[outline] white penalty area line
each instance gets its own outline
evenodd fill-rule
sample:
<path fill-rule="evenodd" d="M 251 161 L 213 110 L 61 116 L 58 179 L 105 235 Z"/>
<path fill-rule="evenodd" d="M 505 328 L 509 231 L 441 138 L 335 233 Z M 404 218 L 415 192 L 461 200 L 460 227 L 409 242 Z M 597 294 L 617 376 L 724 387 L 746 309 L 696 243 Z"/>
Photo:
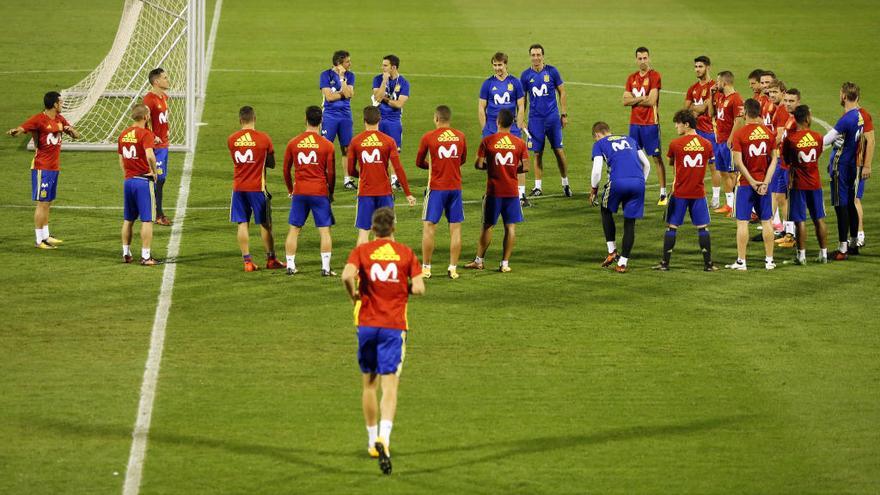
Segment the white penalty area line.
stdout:
<path fill-rule="evenodd" d="M 150 346 L 143 377 L 136 420 L 132 435 L 132 443 L 123 488 L 123 495 L 138 495 L 142 478 L 152 414 L 164 345 L 165 335 L 171 304 L 176 271 L 176 263 L 166 263 L 164 267 L 163 276 L 153 325 L 151 333 Z M 194 157 L 198 141 L 198 127 L 193 136 L 192 150 L 185 155 L 175 212 L 175 219 L 167 249 L 167 258 L 172 259 L 178 256 L 191 182 Z M 221 10 L 223 0 L 216 0 L 205 57 L 206 81 L 210 71 Z M 195 120 L 200 121 L 204 108 L 205 97 L 196 102 Z"/>

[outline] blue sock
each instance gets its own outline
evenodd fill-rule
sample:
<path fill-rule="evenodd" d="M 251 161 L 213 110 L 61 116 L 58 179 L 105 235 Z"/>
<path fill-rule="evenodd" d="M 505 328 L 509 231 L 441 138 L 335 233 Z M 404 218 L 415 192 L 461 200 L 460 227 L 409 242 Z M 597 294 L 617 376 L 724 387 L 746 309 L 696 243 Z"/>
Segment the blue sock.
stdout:
<path fill-rule="evenodd" d="M 677 230 L 670 228 L 665 232 L 664 240 L 663 255 L 663 262 L 668 265 L 670 260 L 673 249 L 676 242 L 676 238 Z"/>

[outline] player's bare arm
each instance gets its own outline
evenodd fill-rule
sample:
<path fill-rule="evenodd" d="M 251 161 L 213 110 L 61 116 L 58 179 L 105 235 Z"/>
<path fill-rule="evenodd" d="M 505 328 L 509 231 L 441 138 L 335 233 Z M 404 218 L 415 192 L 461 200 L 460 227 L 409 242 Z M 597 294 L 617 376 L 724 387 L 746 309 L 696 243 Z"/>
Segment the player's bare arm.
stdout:
<path fill-rule="evenodd" d="M 408 100 L 409 96 L 405 95 L 399 95 L 397 101 L 386 97 L 386 103 L 393 108 L 398 109 L 402 109 L 407 100 Z"/>
<path fill-rule="evenodd" d="M 154 151 L 151 147 L 145 150 L 146 157 L 151 171 L 152 178 L 158 176 L 157 169 L 157 160 Z"/>
<path fill-rule="evenodd" d="M 478 170 L 486 170 L 486 161 L 485 157 L 480 157 L 478 156 L 475 162 L 474 167 Z"/>
<path fill-rule="evenodd" d="M 530 168 L 530 158 L 526 158 L 522 160 L 521 161 L 518 167 L 517 172 L 518 174 L 525 173 L 529 172 Z"/>
<path fill-rule="evenodd" d="M 410 294 L 415 295 L 424 295 L 426 291 L 422 273 L 411 278 Z"/>
<path fill-rule="evenodd" d="M 6 134 L 13 137 L 17 137 L 17 136 L 26 132 L 22 127 L 17 127 L 7 131 Z"/>
<path fill-rule="evenodd" d="M 343 94 L 340 92 L 335 92 L 328 88 L 321 88 L 322 94 L 324 98 L 327 102 L 337 101 L 343 98 Z"/>
<path fill-rule="evenodd" d="M 622 99 L 624 106 L 636 106 L 645 99 L 642 97 L 635 97 L 630 91 L 624 91 Z"/>
<path fill-rule="evenodd" d="M 561 125 L 564 129 L 568 122 L 567 103 L 567 92 L 563 84 L 556 87 L 559 99 L 559 107 L 560 109 Z"/>
<path fill-rule="evenodd" d="M 872 130 L 863 134 L 866 142 L 866 147 L 862 170 L 862 178 L 866 180 L 871 177 L 872 165 L 875 143 L 875 134 L 874 130 Z"/>
<path fill-rule="evenodd" d="M 655 88 L 651 90 L 647 96 L 636 104 L 635 106 L 654 107 L 657 103 L 659 94 L 659 90 Z"/>
<path fill-rule="evenodd" d="M 63 127 L 63 132 L 69 136 L 74 139 L 78 139 L 80 137 L 80 133 L 72 126 L 67 126 Z"/>
<path fill-rule="evenodd" d="M 519 128 L 523 131 L 527 133 L 527 128 L 525 124 L 525 102 L 524 104 L 525 97 L 522 97 L 517 100 L 517 124 Z"/>
<path fill-rule="evenodd" d="M 727 142 L 729 148 L 732 149 L 733 145 L 733 136 L 739 129 L 745 125 L 745 118 L 742 116 L 740 116 L 735 118 L 732 130 L 730 131 L 730 135 Z"/>
<path fill-rule="evenodd" d="M 360 297 L 357 288 L 356 278 L 358 270 L 356 266 L 350 263 L 347 263 L 344 268 L 341 278 L 352 303 L 352 304 L 356 304 Z"/>
<path fill-rule="evenodd" d="M 486 116 L 487 100 L 483 99 L 478 99 L 478 121 L 480 125 L 480 129 L 485 128 L 486 124 Z"/>

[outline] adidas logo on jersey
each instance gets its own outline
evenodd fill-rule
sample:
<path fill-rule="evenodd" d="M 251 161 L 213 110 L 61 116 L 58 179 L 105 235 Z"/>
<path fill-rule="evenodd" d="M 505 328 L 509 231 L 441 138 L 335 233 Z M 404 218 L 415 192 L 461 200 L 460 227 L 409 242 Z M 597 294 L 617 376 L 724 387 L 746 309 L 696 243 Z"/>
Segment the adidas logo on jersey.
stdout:
<path fill-rule="evenodd" d="M 249 132 L 247 132 L 241 136 L 234 142 L 234 146 L 239 147 L 253 147 L 257 145 Z"/>
<path fill-rule="evenodd" d="M 452 131 L 447 129 L 437 138 L 437 142 L 459 142 L 460 140 L 458 136 Z"/>
<path fill-rule="evenodd" d="M 683 149 L 685 151 L 703 151 L 705 150 L 698 138 L 694 137 Z"/>
<path fill-rule="evenodd" d="M 138 141 L 136 133 L 137 132 L 133 129 L 132 129 L 122 137 L 121 141 L 125 143 L 137 143 Z"/>
<path fill-rule="evenodd" d="M 799 148 L 804 148 L 817 146 L 819 143 L 811 134 L 807 133 L 799 141 L 796 146 Z"/>
<path fill-rule="evenodd" d="M 386 243 L 374 251 L 370 255 L 370 259 L 376 261 L 399 261 L 401 258 L 399 254 L 397 254 L 393 247 L 389 244 Z"/>
<path fill-rule="evenodd" d="M 312 148 L 316 149 L 320 147 L 319 146 L 314 136 L 310 134 L 302 140 L 297 144 L 297 148 Z"/>
<path fill-rule="evenodd" d="M 361 142 L 361 146 L 368 147 L 372 147 L 381 146 L 382 142 L 378 138 L 378 137 L 374 132 L 366 138 Z"/>
<path fill-rule="evenodd" d="M 516 149 L 516 146 L 512 142 L 509 136 L 505 136 L 494 144 L 494 149 Z"/>
<path fill-rule="evenodd" d="M 757 140 L 770 139 L 769 135 L 762 126 L 757 126 L 752 132 L 749 137 L 749 140 Z"/>

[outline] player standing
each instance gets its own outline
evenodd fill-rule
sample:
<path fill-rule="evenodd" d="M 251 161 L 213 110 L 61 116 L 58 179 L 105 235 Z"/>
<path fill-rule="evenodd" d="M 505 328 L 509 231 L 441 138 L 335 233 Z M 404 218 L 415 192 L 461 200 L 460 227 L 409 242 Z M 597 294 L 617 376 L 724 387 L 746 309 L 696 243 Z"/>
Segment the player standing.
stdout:
<path fill-rule="evenodd" d="M 776 234 L 787 233 L 794 235 L 794 224 L 788 220 L 789 210 L 788 200 L 789 168 L 781 152 L 776 170 L 769 186 L 769 191 L 771 195 L 771 208 L 773 212 L 773 227 Z M 767 87 L 767 97 L 774 111 L 765 121 L 765 125 L 773 131 L 775 141 L 778 147 L 784 138 L 785 127 L 791 117 L 783 102 L 783 96 L 786 90 L 785 84 L 778 80 L 772 80 Z M 776 243 L 783 247 L 793 247 L 788 244 Z"/>
<path fill-rule="evenodd" d="M 725 205 L 712 210 L 716 213 L 724 214 L 728 217 L 732 215 L 734 203 L 734 194 L 735 170 L 730 149 L 730 139 L 734 129 L 742 126 L 743 106 L 743 100 L 734 87 L 734 74 L 729 71 L 723 71 L 718 74 L 716 85 L 713 89 L 710 111 L 714 114 L 715 144 L 714 149 L 716 170 L 720 173 L 725 197 Z"/>
<path fill-rule="evenodd" d="M 604 163 L 608 164 L 608 180 L 604 187 L 600 211 L 608 252 L 601 267 L 608 267 L 616 261 L 615 272 L 625 273 L 634 242 L 636 219 L 642 218 L 644 214 L 645 182 L 650 172 L 650 163 L 644 153 L 633 138 L 627 136 L 613 135 L 607 123 L 599 121 L 592 126 L 592 134 L 595 141 L 592 150 L 591 192 L 589 196 L 589 202 L 595 206 Z M 616 227 L 612 214 L 623 204 L 624 230 L 622 251 L 618 253 L 616 247 Z"/>
<path fill-rule="evenodd" d="M 244 271 L 249 272 L 257 271 L 258 267 L 253 261 L 249 248 L 249 224 L 252 213 L 255 223 L 260 225 L 261 236 L 267 257 L 266 269 L 280 269 L 286 266 L 277 260 L 274 248 L 274 237 L 272 232 L 271 209 L 271 196 L 266 187 L 266 168 L 275 168 L 274 147 L 268 135 L 255 129 L 255 112 L 251 106 L 242 106 L 239 112 L 240 129 L 228 137 L 227 143 L 234 167 L 233 190 L 230 211 L 230 221 L 237 224 L 237 238 L 244 262 Z"/>
<path fill-rule="evenodd" d="M 761 105 L 757 100 L 750 98 L 744 104 L 746 121 L 744 126 L 735 132 L 732 137 L 733 146 L 732 150 L 733 160 L 740 173 L 740 184 L 736 192 L 737 244 L 737 261 L 725 267 L 734 270 L 746 270 L 746 256 L 749 239 L 748 228 L 753 208 L 762 223 L 762 233 L 765 250 L 765 269 L 771 270 L 776 267 L 773 257 L 774 237 L 770 221 L 772 217 L 770 198 L 768 194 L 768 184 L 773 175 L 778 156 L 778 150 L 773 132 L 761 122 Z"/>
<path fill-rule="evenodd" d="M 320 73 L 319 80 L 319 86 L 323 99 L 322 107 L 323 111 L 322 126 L 322 135 L 332 143 L 338 137 L 341 153 L 346 157 L 353 132 L 353 120 L 350 103 L 354 95 L 355 79 L 355 74 L 350 71 L 351 61 L 349 51 L 339 50 L 333 53 L 331 68 Z M 345 189 L 356 191 L 357 187 L 352 176 L 345 175 L 343 183 Z"/>
<path fill-rule="evenodd" d="M 670 142 L 667 155 L 675 169 L 675 179 L 672 195 L 667 212 L 667 230 L 664 237 L 663 258 L 654 270 L 668 271 L 671 257 L 676 241 L 677 229 L 683 224 L 685 213 L 689 212 L 691 220 L 698 232 L 699 245 L 704 259 L 704 271 L 717 271 L 717 267 L 712 263 L 710 235 L 708 229 L 710 221 L 709 208 L 706 199 L 704 183 L 706 167 L 713 155 L 713 148 L 710 140 L 697 134 L 699 124 L 691 111 L 683 109 L 675 114 L 673 121 L 679 137 Z"/>
<path fill-rule="evenodd" d="M 761 103 L 763 99 L 763 93 L 760 80 L 765 71 L 759 68 L 750 72 L 747 78 L 749 83 L 750 88 L 753 93 L 752 97 Z"/>
<path fill-rule="evenodd" d="M 534 196 L 542 196 L 543 156 L 545 138 L 549 142 L 555 156 L 560 173 L 563 192 L 566 197 L 572 196 L 567 173 L 567 162 L 563 147 L 563 129 L 567 123 L 567 94 L 563 79 L 555 67 L 544 63 L 544 48 L 539 44 L 533 44 L 529 49 L 531 67 L 522 72 L 520 78 L 529 106 L 528 126 L 530 150 L 535 153 L 535 186 L 529 195 Z"/>
<path fill-rule="evenodd" d="M 715 136 L 710 100 L 712 99 L 713 91 L 716 81 L 711 78 L 710 71 L 711 63 L 708 56 L 702 55 L 694 58 L 694 68 L 697 80 L 687 91 L 685 95 L 685 109 L 690 111 L 696 116 L 697 122 L 696 134 L 715 144 Z M 712 191 L 711 209 L 720 208 L 721 174 L 716 170 L 713 154 L 708 163 L 711 171 Z"/>
<path fill-rule="evenodd" d="M 44 111 L 34 115 L 18 127 L 8 130 L 7 134 L 14 137 L 24 133 L 31 134 L 36 151 L 31 164 L 32 199 L 35 203 L 34 221 L 36 241 L 34 246 L 40 249 L 54 249 L 64 241 L 51 236 L 48 225 L 51 205 L 56 197 L 58 180 L 60 173 L 60 154 L 62 143 L 62 134 L 66 134 L 75 139 L 79 138 L 79 134 L 60 113 L 62 106 L 62 98 L 58 92 L 50 91 L 44 95 Z"/>
<path fill-rule="evenodd" d="M 155 214 L 155 196 L 154 181 L 157 175 L 157 162 L 153 149 L 155 144 L 154 135 L 146 127 L 149 110 L 145 104 L 135 104 L 132 110 L 131 117 L 134 122 L 119 135 L 118 142 L 119 165 L 124 175 L 124 204 L 122 232 L 123 263 L 132 263 L 131 244 L 133 233 L 133 222 L 139 218 L 141 222 L 141 234 L 142 247 L 140 264 L 146 266 L 154 266 L 161 263 L 151 256 L 151 244 L 153 233 L 152 225 Z"/>
<path fill-rule="evenodd" d="M 637 144 L 638 149 L 642 149 L 646 155 L 652 157 L 657 165 L 657 174 L 660 185 L 660 197 L 657 204 L 662 207 L 668 204 L 667 196 L 665 167 L 661 151 L 660 127 L 659 122 L 659 94 L 661 87 L 661 75 L 651 67 L 649 50 L 645 47 L 638 47 L 635 52 L 636 60 L 639 70 L 631 74 L 627 79 L 623 96 L 623 105 L 631 107 L 629 135 Z"/>
<path fill-rule="evenodd" d="M 164 213 L 163 206 L 163 191 L 168 171 L 169 145 L 169 96 L 167 92 L 170 87 L 170 81 L 165 71 L 160 67 L 150 71 L 148 77 L 151 88 L 143 98 L 143 102 L 150 110 L 149 114 L 150 118 L 149 127 L 155 137 L 154 152 L 156 159 L 157 176 L 155 185 L 156 207 L 156 214 L 155 223 L 162 226 L 170 226 L 171 222 Z"/>
<path fill-rule="evenodd" d="M 290 140 L 285 151 L 283 166 L 283 174 L 291 204 L 288 222 L 290 226 L 286 242 L 286 257 L 287 275 L 293 275 L 297 273 L 295 258 L 297 251 L 299 234 L 311 212 L 320 237 L 320 253 L 322 265 L 322 276 L 336 276 L 330 266 L 332 250 L 331 226 L 335 223 L 331 207 L 335 186 L 335 151 L 332 143 L 321 136 L 322 111 L 318 106 L 310 106 L 305 110 L 306 131 Z M 291 177 L 291 167 L 295 168 L 294 177 Z"/>
<path fill-rule="evenodd" d="M 445 213 L 449 225 L 450 241 L 450 258 L 447 274 L 453 280 L 458 278 L 457 265 L 461 249 L 461 223 L 464 219 L 462 195 L 461 167 L 467 158 L 467 146 L 464 133 L 450 127 L 451 111 L 448 106 L 442 105 L 436 108 L 434 115 L 434 122 L 436 129 L 425 134 L 421 139 L 416 158 L 417 167 L 430 170 L 424 199 L 422 250 L 423 261 L 422 270 L 425 278 L 431 278 L 431 265 L 435 242 L 436 225 Z"/>
<path fill-rule="evenodd" d="M 369 106 L 363 109 L 365 131 L 354 137 L 347 156 L 347 168 L 349 176 L 360 177 L 361 181 L 358 188 L 356 223 L 358 230 L 358 245 L 368 242 L 371 228 L 371 219 L 375 210 L 382 207 L 394 207 L 394 201 L 388 175 L 389 162 L 398 175 L 410 207 L 415 206 L 415 199 L 411 194 L 404 170 L 400 162 L 397 146 L 392 138 L 377 129 L 381 118 L 379 109 L 373 106 Z"/>
<path fill-rule="evenodd" d="M 354 305 L 354 315 L 358 336 L 358 359 L 363 379 L 362 406 L 368 437 L 368 454 L 377 458 L 383 474 L 391 474 L 390 437 L 396 412 L 399 378 L 403 366 L 408 329 L 407 304 L 409 294 L 424 295 L 425 287 L 417 257 L 410 248 L 393 240 L 395 217 L 392 208 L 382 207 L 374 212 L 370 222 L 376 240 L 357 246 L 351 253 L 342 274 L 343 283 Z M 380 382 L 382 390 L 381 407 L 376 395 Z"/>
<path fill-rule="evenodd" d="M 515 243 L 515 225 L 523 221 L 522 207 L 518 199 L 518 175 L 528 173 L 529 164 L 527 146 L 524 141 L 512 134 L 514 115 L 509 109 L 501 109 L 498 114 L 496 123 L 498 132 L 482 139 L 474 168 L 487 171 L 487 189 L 483 200 L 481 230 L 476 257 L 464 268 L 482 270 L 484 266 L 484 258 L 492 237 L 492 231 L 500 215 L 504 224 L 503 255 L 499 270 L 503 273 L 511 272 L 509 262 Z"/>
<path fill-rule="evenodd" d="M 399 72 L 400 59 L 394 55 L 386 55 L 382 62 L 382 73 L 374 77 L 372 100 L 374 106 L 379 106 L 381 117 L 379 124 L 379 130 L 393 138 L 397 145 L 398 153 L 402 148 L 402 109 L 409 97 L 410 91 L 410 83 Z M 396 174 L 391 174 L 391 182 L 393 190 L 400 190 L 401 186 Z"/>
<path fill-rule="evenodd" d="M 858 164 L 860 171 L 859 181 L 854 202 L 858 216 L 858 222 L 855 247 L 858 249 L 864 246 L 865 238 L 863 219 L 864 213 L 862 203 L 862 198 L 864 193 L 866 181 L 870 178 L 875 144 L 875 137 L 872 117 L 868 111 L 861 107 L 860 110 L 864 123 L 862 144 Z"/>

